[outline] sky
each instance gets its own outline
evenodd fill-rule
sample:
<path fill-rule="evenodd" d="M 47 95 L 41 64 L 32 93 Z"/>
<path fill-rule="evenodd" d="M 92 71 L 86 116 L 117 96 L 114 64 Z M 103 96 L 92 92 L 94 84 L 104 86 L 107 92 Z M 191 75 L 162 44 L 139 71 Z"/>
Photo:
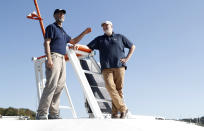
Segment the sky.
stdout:
<path fill-rule="evenodd" d="M 101 1 L 91 0 L 38 0 L 40 10 L 43 21 L 45 27 L 54 22 L 53 13 L 56 8 L 61 8 L 67 10 L 63 26 L 67 33 L 73 38 L 80 34 L 87 27 L 92 27 L 92 32 L 84 37 L 79 43 L 86 45 L 93 39 L 98 36 L 104 34 L 100 25 L 103 20 L 109 20 L 113 22 L 114 32 L 122 34 L 135 44 L 136 49 L 133 55 L 127 64 L 128 68 L 125 75 L 124 94 L 126 104 L 132 114 L 138 115 L 161 116 L 170 119 L 186 118 L 204 116 L 204 106 L 203 102 L 204 98 L 204 37 L 204 12 L 204 0 L 121 0 L 105 0 Z M 37 92 L 35 80 L 34 67 L 31 58 L 44 55 L 43 38 L 38 21 L 31 20 L 26 18 L 27 15 L 35 10 L 35 8 L 33 0 L 7 0 L 0 3 L 1 18 L 0 25 L 1 23 L 0 38 L 1 42 L 0 61 L 0 107 L 28 108 L 32 110 L 36 111 L 37 107 Z M 78 117 L 88 117 L 84 105 L 84 98 L 82 89 L 70 63 L 68 61 L 67 66 L 67 85 Z M 63 118 L 71 118 L 71 112 L 63 109 L 61 112 Z M 61 104 L 67 105 L 66 97 L 62 93 Z M 96 57 L 98 61 L 98 51 Z"/>

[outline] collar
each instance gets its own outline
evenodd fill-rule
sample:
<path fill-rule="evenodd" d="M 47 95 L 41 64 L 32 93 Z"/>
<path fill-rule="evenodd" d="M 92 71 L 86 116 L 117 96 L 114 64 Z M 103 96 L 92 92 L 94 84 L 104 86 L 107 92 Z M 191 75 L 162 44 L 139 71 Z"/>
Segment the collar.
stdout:
<path fill-rule="evenodd" d="M 108 36 L 108 35 L 104 33 L 104 36 L 109 37 L 114 37 L 115 35 L 115 33 L 113 31 L 111 36 Z"/>
<path fill-rule="evenodd" d="M 54 24 L 58 27 L 61 28 L 63 27 L 60 27 L 56 22 L 52 23 Z"/>

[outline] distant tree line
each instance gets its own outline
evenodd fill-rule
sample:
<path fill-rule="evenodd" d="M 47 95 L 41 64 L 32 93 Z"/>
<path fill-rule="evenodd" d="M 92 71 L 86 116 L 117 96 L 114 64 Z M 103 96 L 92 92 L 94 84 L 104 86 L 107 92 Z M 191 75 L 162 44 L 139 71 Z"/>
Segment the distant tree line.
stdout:
<path fill-rule="evenodd" d="M 204 116 L 197 118 L 181 119 L 179 120 L 182 121 L 190 123 L 194 123 L 201 126 L 204 126 Z"/>
<path fill-rule="evenodd" d="M 30 119 L 34 120 L 36 115 L 37 114 L 33 111 L 29 109 L 23 108 L 19 108 L 19 109 L 11 107 L 7 108 L 0 108 L 0 116 L 29 116 L 30 118 Z M 182 121 L 190 123 L 194 123 L 201 126 L 204 126 L 204 116 L 197 118 L 181 119 L 178 120 L 181 121 Z"/>
<path fill-rule="evenodd" d="M 22 108 L 17 109 L 17 108 L 10 107 L 8 108 L 0 108 L 0 115 L 3 116 L 29 116 L 31 120 L 32 119 L 35 119 L 36 113 L 33 111 L 28 109 Z"/>

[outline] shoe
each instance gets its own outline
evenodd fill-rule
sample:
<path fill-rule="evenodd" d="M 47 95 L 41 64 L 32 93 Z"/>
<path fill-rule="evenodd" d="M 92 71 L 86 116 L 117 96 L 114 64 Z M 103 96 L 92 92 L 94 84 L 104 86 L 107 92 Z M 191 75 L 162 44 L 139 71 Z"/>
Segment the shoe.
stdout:
<path fill-rule="evenodd" d="M 47 120 L 47 118 L 48 120 L 47 115 L 41 115 L 37 114 L 36 116 L 36 120 Z"/>
<path fill-rule="evenodd" d="M 116 119 L 119 118 L 118 114 L 112 114 L 111 117 L 112 119 Z"/>
<path fill-rule="evenodd" d="M 59 117 L 58 113 L 57 115 L 50 115 L 49 113 L 48 118 L 49 119 L 61 119 L 63 118 Z"/>
<path fill-rule="evenodd" d="M 120 117 L 121 119 L 125 119 L 127 117 L 128 109 L 126 111 L 122 112 L 121 113 Z"/>

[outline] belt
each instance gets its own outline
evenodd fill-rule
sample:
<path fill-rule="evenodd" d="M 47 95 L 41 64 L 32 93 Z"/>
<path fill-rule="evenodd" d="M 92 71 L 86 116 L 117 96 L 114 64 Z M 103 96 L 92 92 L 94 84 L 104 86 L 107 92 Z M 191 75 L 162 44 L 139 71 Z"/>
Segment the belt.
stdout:
<path fill-rule="evenodd" d="M 54 55 L 64 58 L 64 55 L 54 52 L 51 52 L 51 55 Z"/>

